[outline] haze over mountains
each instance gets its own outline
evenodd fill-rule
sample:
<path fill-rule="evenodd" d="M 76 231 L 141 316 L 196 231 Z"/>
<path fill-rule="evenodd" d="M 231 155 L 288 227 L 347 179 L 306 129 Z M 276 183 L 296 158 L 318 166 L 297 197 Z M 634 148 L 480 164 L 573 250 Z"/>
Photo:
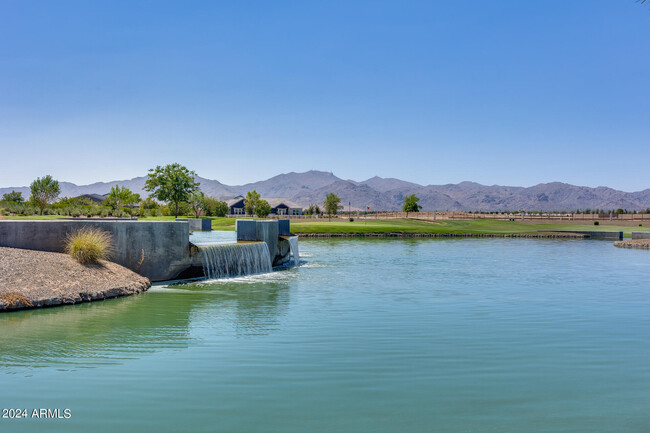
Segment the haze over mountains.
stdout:
<path fill-rule="evenodd" d="M 243 195 L 248 191 L 255 189 L 264 197 L 283 197 L 307 208 L 312 203 L 321 205 L 327 193 L 334 192 L 339 196 L 346 208 L 350 202 L 352 209 L 365 209 L 368 205 L 371 210 L 400 210 L 405 195 L 417 194 L 424 211 L 462 211 L 539 210 L 612 209 L 644 210 L 650 207 L 650 188 L 637 192 L 625 192 L 605 187 L 592 188 L 556 182 L 535 185 L 531 187 L 487 186 L 472 182 L 442 185 L 421 185 L 397 179 L 374 177 L 361 182 L 340 179 L 330 172 L 310 171 L 302 173 L 290 173 L 278 175 L 266 180 L 242 185 L 225 185 L 216 180 L 197 177 L 205 194 L 216 197 Z M 67 182 L 60 182 L 61 190 L 60 197 L 72 197 L 89 193 L 105 194 L 115 185 L 125 186 L 144 197 L 149 194 L 143 190 L 146 176 L 121 181 L 103 182 L 80 186 Z M 13 190 L 22 192 L 24 197 L 29 197 L 29 187 L 0 188 L 0 195 Z"/>

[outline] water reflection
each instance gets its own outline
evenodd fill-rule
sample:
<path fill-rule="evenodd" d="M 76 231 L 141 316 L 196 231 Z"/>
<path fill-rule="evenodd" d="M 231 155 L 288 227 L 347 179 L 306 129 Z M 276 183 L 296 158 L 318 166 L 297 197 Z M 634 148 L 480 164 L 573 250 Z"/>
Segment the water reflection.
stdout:
<path fill-rule="evenodd" d="M 90 368 L 105 364 L 117 364 L 163 350 L 182 350 L 206 337 L 203 332 L 231 334 L 233 329 L 238 336 L 267 334 L 279 328 L 282 316 L 286 314 L 289 301 L 289 278 L 286 271 L 269 274 L 214 282 L 199 282 L 169 286 L 153 286 L 149 293 L 99 302 L 37 310 L 14 312 L 0 315 L 0 371 L 10 372 L 24 367 L 31 368 L 53 367 L 63 369 Z"/>

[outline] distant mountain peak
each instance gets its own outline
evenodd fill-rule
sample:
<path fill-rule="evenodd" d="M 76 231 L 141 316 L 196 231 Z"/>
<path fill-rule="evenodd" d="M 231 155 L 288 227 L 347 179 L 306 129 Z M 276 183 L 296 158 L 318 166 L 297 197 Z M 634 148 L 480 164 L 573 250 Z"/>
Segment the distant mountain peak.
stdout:
<path fill-rule="evenodd" d="M 644 210 L 650 207 L 650 189 L 631 193 L 620 191 L 604 186 L 593 188 L 557 182 L 542 183 L 529 187 L 503 186 L 496 185 L 488 186 L 470 181 L 453 184 L 425 186 L 395 178 L 372 177 L 364 181 L 344 180 L 327 171 L 310 170 L 305 172 L 291 172 L 277 175 L 265 180 L 243 185 L 225 185 L 218 181 L 197 176 L 202 191 L 207 195 L 218 197 L 244 195 L 247 191 L 255 189 L 264 197 L 275 197 L 287 199 L 306 207 L 310 204 L 322 204 L 327 194 L 333 192 L 341 197 L 342 202 L 354 209 L 366 209 L 394 211 L 401 209 L 403 198 L 409 194 L 417 194 L 424 211 L 440 210 L 464 211 L 537 210 L 614 209 Z M 61 182 L 61 197 L 72 197 L 84 194 L 107 194 L 114 185 L 125 186 L 145 198 L 148 194 L 144 189 L 146 175 L 130 179 L 96 183 L 80 186 L 67 182 Z M 23 193 L 24 198 L 30 197 L 29 187 L 18 187 L 0 188 L 0 195 L 15 190 Z"/>

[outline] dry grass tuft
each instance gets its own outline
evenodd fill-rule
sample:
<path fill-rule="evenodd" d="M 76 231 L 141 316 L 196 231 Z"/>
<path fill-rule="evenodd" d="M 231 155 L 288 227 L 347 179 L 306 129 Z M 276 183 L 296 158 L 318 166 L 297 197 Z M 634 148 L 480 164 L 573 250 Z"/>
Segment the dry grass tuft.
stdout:
<path fill-rule="evenodd" d="M 65 251 L 76 260 L 80 263 L 85 264 L 89 264 L 96 263 L 100 260 L 104 260 L 110 257 L 113 246 L 112 239 L 110 233 L 96 228 L 88 227 L 84 227 L 68 235 L 66 242 Z"/>
<path fill-rule="evenodd" d="M 5 294 L 0 294 L 0 301 L 5 304 L 7 308 L 21 308 L 32 307 L 32 303 L 29 299 L 24 296 L 17 293 L 7 293 Z"/>

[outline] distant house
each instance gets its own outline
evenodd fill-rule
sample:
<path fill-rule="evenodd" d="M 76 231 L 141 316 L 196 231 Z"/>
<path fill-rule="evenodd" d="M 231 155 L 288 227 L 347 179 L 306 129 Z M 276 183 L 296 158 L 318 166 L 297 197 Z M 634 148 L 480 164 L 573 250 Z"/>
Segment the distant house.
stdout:
<path fill-rule="evenodd" d="M 279 198 L 262 198 L 270 204 L 271 208 L 271 215 L 303 215 L 302 207 L 288 200 Z M 228 206 L 230 215 L 245 215 L 245 198 L 242 196 L 237 196 L 229 199 L 225 198 L 225 200 Z"/>
<path fill-rule="evenodd" d="M 303 210 L 301 206 L 293 202 L 280 198 L 268 198 L 267 201 L 270 205 L 272 209 L 270 214 L 277 215 L 303 215 Z"/>
<path fill-rule="evenodd" d="M 244 203 L 245 201 L 244 197 L 240 195 L 229 199 L 225 200 L 228 206 L 230 215 L 245 215 Z"/>

